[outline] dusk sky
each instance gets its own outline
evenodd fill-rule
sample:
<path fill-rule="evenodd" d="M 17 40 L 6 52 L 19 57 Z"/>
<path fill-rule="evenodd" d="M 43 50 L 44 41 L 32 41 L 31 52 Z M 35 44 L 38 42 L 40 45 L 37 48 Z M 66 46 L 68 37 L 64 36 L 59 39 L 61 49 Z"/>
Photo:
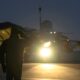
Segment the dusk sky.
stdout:
<path fill-rule="evenodd" d="M 39 15 L 38 8 L 40 4 L 42 7 L 42 20 L 48 20 L 52 21 L 53 25 L 53 29 L 56 31 L 58 31 L 68 33 L 73 33 L 71 34 L 67 34 L 73 37 L 75 39 L 76 39 L 80 40 L 80 0 L 0 0 L 0 22 L 9 21 L 22 26 L 25 27 L 35 28 L 39 28 Z"/>

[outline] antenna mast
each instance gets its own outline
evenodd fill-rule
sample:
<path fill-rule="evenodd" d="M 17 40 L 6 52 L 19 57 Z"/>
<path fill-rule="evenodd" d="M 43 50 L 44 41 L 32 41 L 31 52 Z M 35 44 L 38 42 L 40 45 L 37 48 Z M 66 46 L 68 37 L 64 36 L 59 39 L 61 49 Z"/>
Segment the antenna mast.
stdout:
<path fill-rule="evenodd" d="M 42 10 L 41 6 L 38 8 L 39 12 L 40 24 L 40 30 L 41 28 L 42 17 L 41 14 Z"/>

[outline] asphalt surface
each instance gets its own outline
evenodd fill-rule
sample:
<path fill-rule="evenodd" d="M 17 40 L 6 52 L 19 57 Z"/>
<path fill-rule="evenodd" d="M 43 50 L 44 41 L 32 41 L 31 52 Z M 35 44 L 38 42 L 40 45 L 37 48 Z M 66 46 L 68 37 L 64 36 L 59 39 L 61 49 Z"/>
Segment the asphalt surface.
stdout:
<path fill-rule="evenodd" d="M 23 70 L 22 68 L 23 71 L 22 76 L 22 80 L 80 80 L 80 64 L 52 64 L 44 63 L 46 64 L 42 63 L 26 63 L 28 64 L 23 64 Z M 5 80 L 5 76 L 4 74 L 4 79 L 1 77 L 3 76 L 2 71 L 0 66 L 0 80 Z"/>
<path fill-rule="evenodd" d="M 49 64 L 45 63 L 47 64 L 37 63 L 27 63 L 29 64 L 24 64 L 23 69 L 23 71 L 22 80 L 80 80 L 80 64 Z"/>

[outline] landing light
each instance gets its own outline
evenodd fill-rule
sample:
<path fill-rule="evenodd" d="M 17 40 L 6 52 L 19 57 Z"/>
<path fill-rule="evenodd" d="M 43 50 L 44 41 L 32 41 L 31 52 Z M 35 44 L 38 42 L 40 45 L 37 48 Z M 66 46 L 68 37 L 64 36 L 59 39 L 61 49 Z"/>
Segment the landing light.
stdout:
<path fill-rule="evenodd" d="M 53 33 L 56 34 L 56 32 Z"/>
<path fill-rule="evenodd" d="M 51 42 L 50 41 L 45 43 L 44 43 L 43 47 L 50 47 L 51 46 Z"/>
<path fill-rule="evenodd" d="M 51 35 L 53 32 L 50 32 Z"/>
<path fill-rule="evenodd" d="M 46 58 L 50 57 L 52 52 L 50 48 L 41 48 L 40 51 L 39 55 L 42 57 Z"/>
<path fill-rule="evenodd" d="M 50 41 L 45 43 L 44 43 L 42 47 L 40 48 L 39 55 L 40 56 L 44 58 L 50 58 L 50 57 L 52 53 L 51 47 L 49 46 L 51 46 L 51 42 Z"/>

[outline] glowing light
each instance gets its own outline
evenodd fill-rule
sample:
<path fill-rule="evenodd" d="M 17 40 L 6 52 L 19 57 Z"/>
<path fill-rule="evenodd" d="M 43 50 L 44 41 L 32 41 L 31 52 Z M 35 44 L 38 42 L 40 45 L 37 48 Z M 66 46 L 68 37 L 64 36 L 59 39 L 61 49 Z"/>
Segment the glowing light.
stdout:
<path fill-rule="evenodd" d="M 53 33 L 56 34 L 56 32 Z"/>
<path fill-rule="evenodd" d="M 53 32 L 50 32 L 51 35 Z"/>
<path fill-rule="evenodd" d="M 43 68 L 47 68 L 48 69 L 54 67 L 52 65 L 48 64 L 43 64 L 42 66 Z"/>
<path fill-rule="evenodd" d="M 50 57 L 52 52 L 50 48 L 42 48 L 40 51 L 40 56 L 43 57 Z"/>
<path fill-rule="evenodd" d="M 47 71 L 52 69 L 56 67 L 56 65 L 54 64 L 43 64 L 38 66 L 41 67 L 39 68 L 46 70 Z"/>
<path fill-rule="evenodd" d="M 45 47 L 49 47 L 51 44 L 50 40 L 49 42 L 44 43 L 43 47 L 44 46 Z"/>

